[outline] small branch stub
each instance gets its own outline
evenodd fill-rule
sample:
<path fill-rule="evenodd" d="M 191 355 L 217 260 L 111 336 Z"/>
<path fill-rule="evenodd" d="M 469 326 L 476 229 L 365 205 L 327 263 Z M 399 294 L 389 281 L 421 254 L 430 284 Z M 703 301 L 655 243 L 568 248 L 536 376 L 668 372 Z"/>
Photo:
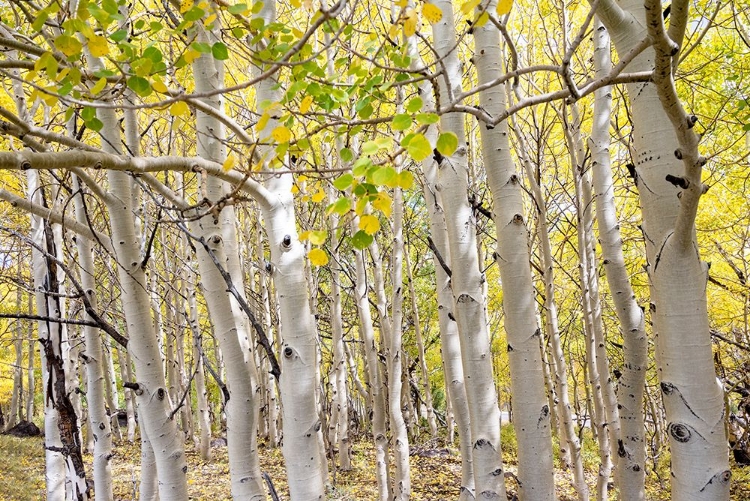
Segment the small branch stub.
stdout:
<path fill-rule="evenodd" d="M 674 176 L 669 173 L 666 177 L 666 181 L 677 187 L 684 189 L 688 188 L 690 184 L 686 178 L 679 176 Z"/>
<path fill-rule="evenodd" d="M 288 251 L 291 247 L 292 240 L 290 235 L 284 235 L 283 239 L 282 240 L 282 249 L 286 251 Z"/>
<path fill-rule="evenodd" d="M 293 355 L 294 351 L 291 347 L 287 346 L 286 348 L 285 346 L 283 353 L 285 358 L 290 359 Z"/>

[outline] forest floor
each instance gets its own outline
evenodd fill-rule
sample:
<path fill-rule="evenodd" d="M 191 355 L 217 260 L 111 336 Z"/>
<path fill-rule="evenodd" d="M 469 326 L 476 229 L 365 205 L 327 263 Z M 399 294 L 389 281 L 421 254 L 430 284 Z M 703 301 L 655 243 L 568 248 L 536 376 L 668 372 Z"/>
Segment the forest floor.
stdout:
<path fill-rule="evenodd" d="M 0 501 L 28 501 L 44 499 L 44 455 L 41 437 L 19 438 L 0 435 Z M 457 449 L 432 442 L 414 447 L 410 461 L 412 476 L 412 500 L 437 501 L 457 499 L 460 486 L 460 457 Z M 330 472 L 332 485 L 327 499 L 339 501 L 355 501 L 376 499 L 376 487 L 374 473 L 374 450 L 368 441 L 360 440 L 354 444 L 351 471 Z M 190 500 L 231 500 L 230 491 L 227 447 L 213 447 L 211 462 L 205 462 L 188 446 L 187 451 Z M 140 456 L 139 443 L 133 444 L 124 441 L 116 444 L 112 465 L 116 500 L 129 501 L 138 499 L 139 460 Z M 288 499 L 283 460 L 280 449 L 260 448 L 261 469 L 268 473 L 281 499 Z M 750 468 L 737 468 L 733 466 L 733 500 L 750 500 Z M 650 501 L 670 500 L 667 475 L 661 482 L 652 472 L 649 476 L 648 497 Z M 578 498 L 572 488 L 568 472 L 557 470 L 558 497 L 559 501 L 572 501 Z M 504 450 L 504 462 L 508 472 L 515 473 L 515 459 L 512 445 Z M 517 487 L 513 475 L 508 475 L 507 483 L 510 495 Z M 596 480 L 594 465 L 592 461 L 588 483 L 592 488 Z M 84 458 L 90 473 L 91 455 L 87 453 Z"/>

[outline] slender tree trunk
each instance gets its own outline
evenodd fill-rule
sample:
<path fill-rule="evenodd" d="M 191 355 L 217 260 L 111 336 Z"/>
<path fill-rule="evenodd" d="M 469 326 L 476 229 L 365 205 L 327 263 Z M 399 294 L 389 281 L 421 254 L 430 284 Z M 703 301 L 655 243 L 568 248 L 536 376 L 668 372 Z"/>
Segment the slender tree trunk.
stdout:
<path fill-rule="evenodd" d="M 388 451 L 386 405 L 387 392 L 375 338 L 368 296 L 365 254 L 363 250 L 355 250 L 356 273 L 355 280 L 355 298 L 359 319 L 360 337 L 364 347 L 369 384 L 370 408 L 372 416 L 372 431 L 375 447 L 376 475 L 378 490 L 377 500 L 382 501 L 389 499 L 388 471 L 389 464 Z M 352 223 L 352 230 L 356 231 L 356 218 Z"/>
<path fill-rule="evenodd" d="M 113 500 L 111 469 L 112 447 L 112 436 L 110 420 L 105 407 L 105 380 L 104 375 L 102 341 L 99 330 L 92 326 L 84 326 L 85 352 L 82 356 L 85 363 L 87 375 L 87 396 L 89 419 L 93 437 L 93 454 L 94 486 L 97 500 Z M 95 290 L 96 286 L 92 246 L 91 242 L 84 238 L 77 238 L 78 261 L 81 267 L 81 284 L 93 308 L 97 307 Z M 87 224 L 87 215 L 80 183 L 74 176 L 73 187 L 79 193 L 74 200 L 77 221 L 82 224 Z"/>
<path fill-rule="evenodd" d="M 201 218 L 189 223 L 190 230 L 202 240 L 197 246 L 197 257 L 205 298 L 214 327 L 215 334 L 223 353 L 226 372 L 226 381 L 230 396 L 225 408 L 227 416 L 227 437 L 233 498 L 246 500 L 265 499 L 265 495 L 257 451 L 257 405 L 250 365 L 249 341 L 247 337 L 243 319 L 235 316 L 225 280 L 217 265 L 227 269 L 229 260 L 225 252 L 225 240 L 222 230 L 220 208 L 214 205 L 226 195 L 225 183 L 217 178 L 203 175 L 203 191 L 206 197 L 205 213 Z M 198 110 L 196 122 L 198 136 L 197 155 L 219 163 L 225 161 L 224 128 L 217 119 Z M 197 91 L 206 93 L 223 86 L 223 65 L 211 55 L 203 55 L 193 63 Z M 223 106 L 222 99 L 215 97 L 202 100 L 217 110 L 221 110 Z M 213 32 L 201 32 L 198 38 L 206 43 L 216 43 L 216 37 Z M 236 235 L 230 232 L 230 237 L 236 239 Z M 233 283 L 237 289 L 242 285 Z"/>
<path fill-rule="evenodd" d="M 611 88 L 605 87 L 595 91 L 594 116 L 590 141 L 598 230 L 605 272 L 623 338 L 623 360 L 622 374 L 618 380 L 618 404 L 621 434 L 617 447 L 619 459 L 616 472 L 618 485 L 622 498 L 637 501 L 645 499 L 645 448 L 643 404 L 647 350 L 644 313 L 637 303 L 625 264 L 619 227 L 615 207 L 614 192 L 609 149 L 610 140 L 609 131 L 611 108 Z M 609 36 L 603 25 L 597 20 L 594 39 L 595 44 L 594 63 L 598 75 L 604 75 L 611 67 Z"/>
<path fill-rule="evenodd" d="M 575 487 L 580 500 L 587 500 L 589 495 L 584 473 L 580 443 L 574 427 L 569 394 L 567 365 L 561 343 L 555 295 L 554 268 L 552 250 L 547 223 L 546 201 L 534 174 L 534 170 L 528 157 L 526 143 L 516 123 L 513 122 L 513 131 L 518 143 L 517 151 L 522 162 L 528 183 L 531 188 L 538 220 L 537 229 L 537 234 L 540 244 L 540 250 L 544 284 L 544 304 L 545 326 L 549 340 L 555 368 L 554 381 L 557 394 L 560 401 L 558 408 L 565 440 L 569 451 Z"/>
<path fill-rule="evenodd" d="M 422 330 L 413 278 L 413 274 L 409 258 L 408 248 L 405 248 L 404 257 L 405 266 L 407 271 L 407 279 L 409 286 L 410 297 L 415 336 L 421 372 L 427 419 L 428 424 L 432 438 L 437 438 L 437 424 L 433 404 L 432 393 L 429 378 L 429 372 L 427 367 Z"/>

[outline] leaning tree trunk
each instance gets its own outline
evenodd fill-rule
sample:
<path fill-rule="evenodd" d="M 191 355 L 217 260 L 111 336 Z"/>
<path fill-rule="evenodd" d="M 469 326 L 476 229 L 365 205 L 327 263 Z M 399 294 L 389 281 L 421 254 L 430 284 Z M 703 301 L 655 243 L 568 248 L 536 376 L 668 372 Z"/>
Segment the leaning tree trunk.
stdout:
<path fill-rule="evenodd" d="M 698 136 L 691 130 L 696 120 L 685 113 L 676 95 L 672 74 L 683 38 L 688 15 L 688 1 L 678 0 L 672 3 L 669 33 L 664 28 L 660 2 L 648 0 L 644 3 L 629 0 L 619 5 L 609 0 L 599 5 L 599 13 L 621 57 L 648 37 L 654 43 L 627 66 L 628 71 L 654 71 L 653 82 L 628 84 L 628 93 L 632 109 L 634 157 L 632 161 L 642 208 L 649 276 L 652 288 L 652 307 L 656 337 L 656 353 L 661 389 L 666 411 L 671 453 L 672 497 L 681 500 L 716 500 L 729 498 L 730 473 L 724 418 L 723 390 L 716 381 L 709 330 L 706 293 L 707 265 L 701 261 L 697 246 L 695 220 L 699 200 L 705 188 L 701 180 L 701 171 L 706 159 L 698 154 Z"/>
<path fill-rule="evenodd" d="M 136 365 L 137 382 L 131 382 L 137 398 L 140 424 L 153 447 L 159 480 L 159 497 L 161 501 L 187 499 L 187 467 L 181 436 L 174 420 L 170 418 L 172 407 L 167 394 L 158 341 L 153 323 L 145 273 L 142 264 L 133 215 L 131 178 L 126 172 L 108 171 L 110 195 L 105 201 L 110 213 L 114 248 L 118 263 L 117 267 L 123 292 L 123 305 L 129 338 L 129 350 Z M 104 124 L 101 131 L 103 150 L 120 155 L 120 128 L 115 112 L 109 109 L 98 109 L 98 118 Z"/>
<path fill-rule="evenodd" d="M 228 262 L 221 222 L 221 207 L 216 205 L 226 194 L 225 183 L 220 179 L 204 174 L 202 178 L 203 191 L 206 197 L 202 217 L 189 223 L 190 230 L 200 239 L 197 249 L 198 266 L 203 284 L 204 295 L 224 359 L 226 371 L 226 381 L 230 397 L 225 406 L 227 417 L 227 436 L 232 494 L 235 499 L 265 499 L 257 449 L 257 404 L 250 363 L 249 341 L 244 333 L 244 347 L 238 331 L 246 331 L 241 318 L 236 317 L 222 272 L 227 273 Z M 201 111 L 197 111 L 196 126 L 198 136 L 196 153 L 201 157 L 221 164 L 225 161 L 224 127 L 216 118 Z M 206 53 L 197 59 L 193 64 L 197 92 L 208 93 L 223 86 L 223 64 Z M 221 112 L 223 104 L 218 94 L 212 98 L 202 98 L 205 103 Z M 202 30 L 198 38 L 207 43 L 217 42 L 215 33 Z M 230 232 L 230 238 L 237 236 Z M 242 284 L 233 284 L 237 288 Z"/>
<path fill-rule="evenodd" d="M 617 445 L 618 462 L 616 472 L 617 484 L 623 499 L 638 501 L 645 499 L 645 467 L 644 402 L 645 372 L 647 360 L 647 346 L 645 328 L 645 315 L 637 303 L 625 264 L 618 220 L 615 210 L 614 189 L 609 150 L 610 139 L 609 128 L 611 109 L 611 87 L 605 87 L 595 92 L 593 125 L 589 143 L 591 151 L 592 168 L 599 239 L 605 272 L 623 338 L 623 361 L 622 373 L 618 380 L 618 403 L 621 437 Z M 598 75 L 604 75 L 611 67 L 609 36 L 605 28 L 597 20 L 594 38 L 594 64 Z"/>

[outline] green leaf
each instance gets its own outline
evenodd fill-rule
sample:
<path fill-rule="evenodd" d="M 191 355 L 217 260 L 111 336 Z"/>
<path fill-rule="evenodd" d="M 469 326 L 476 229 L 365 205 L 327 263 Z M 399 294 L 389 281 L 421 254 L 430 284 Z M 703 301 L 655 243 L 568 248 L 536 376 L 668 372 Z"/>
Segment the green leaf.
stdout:
<path fill-rule="evenodd" d="M 197 42 L 193 42 L 191 45 L 192 48 L 198 52 L 203 54 L 207 54 L 212 52 L 212 46 L 207 43 Z"/>
<path fill-rule="evenodd" d="M 86 126 L 90 129 L 96 132 L 99 132 L 103 127 L 103 123 L 97 118 L 95 117 L 85 122 Z"/>
<path fill-rule="evenodd" d="M 339 152 L 340 157 L 342 161 L 346 162 L 350 162 L 353 160 L 354 156 L 352 150 L 346 147 L 343 147 Z"/>
<path fill-rule="evenodd" d="M 374 141 L 366 141 L 362 146 L 362 147 L 361 151 L 363 155 L 372 155 L 376 153 L 379 149 L 378 144 Z"/>
<path fill-rule="evenodd" d="M 148 96 L 151 92 L 151 86 L 148 80 L 144 78 L 138 76 L 134 76 L 129 78 L 127 82 L 127 86 L 137 94 L 142 97 Z"/>
<path fill-rule="evenodd" d="M 418 162 L 420 162 L 432 154 L 432 148 L 428 140 L 421 134 L 416 134 L 411 139 L 406 147 L 407 152 L 411 158 Z"/>
<path fill-rule="evenodd" d="M 114 42 L 119 42 L 123 40 L 127 37 L 128 33 L 128 31 L 124 29 L 121 29 L 116 31 L 109 35 L 109 38 Z"/>
<path fill-rule="evenodd" d="M 348 197 L 341 197 L 335 202 L 331 204 L 327 207 L 326 214 L 329 215 L 335 213 L 342 216 L 346 214 L 351 208 L 351 202 Z"/>
<path fill-rule="evenodd" d="M 410 115 L 406 114 L 398 114 L 393 117 L 392 126 L 393 130 L 400 131 L 408 129 L 412 124 L 412 119 Z"/>
<path fill-rule="evenodd" d="M 355 248 L 359 250 L 363 250 L 367 248 L 373 241 L 373 237 L 362 230 L 358 230 L 352 237 L 352 244 Z"/>
<path fill-rule="evenodd" d="M 391 166 L 384 166 L 374 170 L 372 174 L 372 180 L 373 184 L 380 186 L 395 186 L 398 178 L 398 174 L 396 170 Z"/>
<path fill-rule="evenodd" d="M 419 97 L 415 97 L 410 100 L 406 105 L 406 110 L 410 113 L 415 113 L 421 110 L 423 104 L 423 100 Z"/>
<path fill-rule="evenodd" d="M 437 140 L 436 145 L 436 150 L 444 156 L 449 156 L 453 154 L 456 150 L 458 146 L 458 139 L 456 135 L 452 132 L 444 132 L 446 133 L 441 133 Z"/>
<path fill-rule="evenodd" d="M 229 13 L 234 14 L 242 14 L 249 9 L 246 4 L 244 3 L 239 3 L 241 4 L 236 4 L 231 6 L 227 9 Z"/>
<path fill-rule="evenodd" d="M 342 191 L 347 189 L 351 185 L 354 178 L 351 173 L 345 173 L 334 181 L 332 183 L 335 188 Z"/>
<path fill-rule="evenodd" d="M 211 48 L 212 56 L 217 60 L 226 60 L 229 58 L 228 49 L 224 43 L 220 42 L 215 42 Z"/>
<path fill-rule="evenodd" d="M 362 176 L 366 173 L 367 169 L 372 165 L 372 162 L 368 156 L 363 156 L 357 160 L 354 164 L 352 168 L 352 174 L 357 177 Z"/>
<path fill-rule="evenodd" d="M 32 29 L 36 32 L 41 31 L 45 23 L 48 20 L 49 14 L 44 10 L 39 11 L 35 20 L 32 24 Z"/>
<path fill-rule="evenodd" d="M 417 122 L 423 125 L 428 125 L 436 123 L 439 121 L 439 115 L 432 113 L 420 113 L 415 116 Z"/>
<path fill-rule="evenodd" d="M 200 20 L 204 16 L 205 12 L 201 9 L 197 7 L 193 7 L 193 8 L 186 12 L 183 16 L 186 21 L 195 21 Z"/>

